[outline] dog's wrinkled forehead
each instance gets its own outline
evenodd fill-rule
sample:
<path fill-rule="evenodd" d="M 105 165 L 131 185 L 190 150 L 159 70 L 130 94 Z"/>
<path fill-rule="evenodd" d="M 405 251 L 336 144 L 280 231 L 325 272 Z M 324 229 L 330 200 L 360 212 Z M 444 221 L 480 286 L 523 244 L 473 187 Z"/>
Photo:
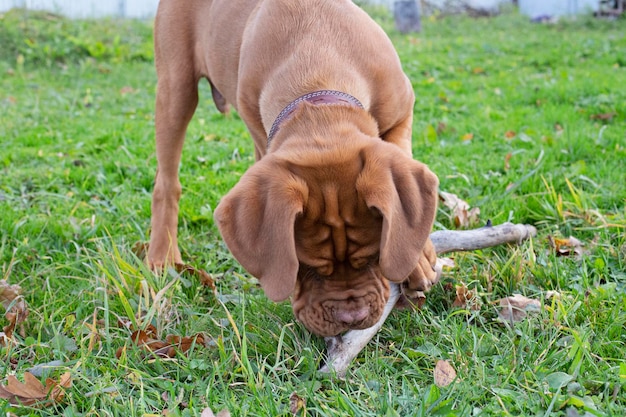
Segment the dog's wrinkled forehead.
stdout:
<path fill-rule="evenodd" d="M 344 263 L 354 268 L 360 268 L 378 256 L 383 218 L 377 210 L 369 208 L 357 191 L 353 181 L 341 181 L 336 180 L 324 182 L 309 188 L 309 198 L 302 214 L 296 221 L 295 232 L 297 255 L 300 262 L 316 269 L 323 275 L 329 275 L 333 273 L 337 264 Z M 350 180 L 345 176 L 343 180 Z"/>

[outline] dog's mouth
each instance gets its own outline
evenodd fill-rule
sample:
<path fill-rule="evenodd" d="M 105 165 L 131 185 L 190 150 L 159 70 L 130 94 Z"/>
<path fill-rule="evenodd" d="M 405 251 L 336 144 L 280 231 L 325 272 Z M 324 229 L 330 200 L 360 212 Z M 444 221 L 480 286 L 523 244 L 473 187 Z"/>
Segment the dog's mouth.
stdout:
<path fill-rule="evenodd" d="M 317 303 L 300 306 L 296 303 L 293 304 L 295 314 L 297 319 L 310 331 L 318 336 L 327 337 L 338 335 L 349 330 L 353 330 L 364 329 L 373 326 L 380 318 L 385 305 L 385 298 L 375 293 L 370 293 L 362 297 L 357 298 L 351 297 L 342 300 L 328 299 Z"/>
<path fill-rule="evenodd" d="M 296 286 L 291 301 L 295 317 L 311 332 L 319 336 L 328 337 L 338 335 L 349 330 L 365 329 L 374 325 L 380 318 L 389 297 L 389 283 L 378 271 L 377 267 L 365 267 L 361 270 L 343 269 L 342 273 L 337 273 L 322 277 L 314 268 L 301 267 Z"/>
<path fill-rule="evenodd" d="M 359 328 L 371 321 L 371 316 L 376 314 L 376 304 L 378 304 L 377 296 L 374 294 L 369 294 L 358 299 L 353 297 L 342 300 L 328 300 L 321 303 L 321 307 L 330 321 L 338 323 L 350 329 Z"/>

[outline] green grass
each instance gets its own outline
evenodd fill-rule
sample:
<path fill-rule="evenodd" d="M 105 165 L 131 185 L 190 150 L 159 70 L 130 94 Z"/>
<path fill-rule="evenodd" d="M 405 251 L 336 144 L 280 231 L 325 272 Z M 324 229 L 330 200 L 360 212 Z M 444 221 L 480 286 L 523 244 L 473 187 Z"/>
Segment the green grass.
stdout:
<path fill-rule="evenodd" d="M 481 221 L 533 223 L 539 228 L 539 237 L 522 245 L 454 255 L 457 267 L 447 273 L 419 312 L 396 312 L 352 366 L 345 381 L 316 374 L 325 346 L 293 320 L 289 304 L 268 302 L 256 284 L 230 256 L 213 225 L 212 209 L 253 161 L 253 145 L 237 114 L 224 117 L 214 109 L 206 83 L 202 84 L 200 108 L 190 126 L 182 162 L 181 245 L 186 261 L 215 275 L 219 297 L 200 285 L 197 278 L 169 272 L 154 278 L 130 249 L 148 236 L 150 196 L 154 173 L 153 114 L 155 75 L 151 59 L 151 29 L 148 23 L 116 21 L 68 21 L 53 15 L 13 12 L 0 16 L 0 275 L 23 288 L 30 314 L 13 346 L 0 347 L 2 374 L 22 374 L 32 366 L 56 360 L 64 364 L 47 372 L 54 378 L 69 369 L 74 382 L 61 405 L 34 411 L 1 403 L 0 410 L 18 415 L 119 416 L 167 415 L 199 415 L 203 407 L 228 408 L 234 416 L 289 415 L 289 396 L 294 392 L 306 400 L 306 416 L 429 416 L 433 415 L 626 416 L 626 20 L 609 21 L 582 19 L 538 26 L 513 13 L 487 20 L 456 17 L 425 21 L 423 35 L 403 36 L 393 31 L 389 15 L 377 11 L 377 17 L 392 37 L 416 92 L 413 152 L 439 175 L 442 188 L 481 208 Z M 120 318 L 135 314 L 140 325 L 155 324 L 161 335 L 206 333 L 210 343 L 172 359 L 153 358 L 131 345 L 129 330 L 116 324 Z M 496 322 L 495 300 L 516 293 L 542 299 L 548 290 L 558 291 L 562 298 L 545 300 L 542 312 L 510 328 Z M 573 235 L 587 244 L 584 257 L 556 257 L 547 236 L 567 237 Z M 482 306 L 476 311 L 452 308 L 455 284 L 465 283 L 477 293 Z M 433 385 L 433 367 L 438 359 L 448 359 L 458 372 L 458 382 L 442 389 Z M 440 208 L 437 229 L 453 226 L 448 212 Z M 119 360 L 115 351 L 127 345 Z"/>

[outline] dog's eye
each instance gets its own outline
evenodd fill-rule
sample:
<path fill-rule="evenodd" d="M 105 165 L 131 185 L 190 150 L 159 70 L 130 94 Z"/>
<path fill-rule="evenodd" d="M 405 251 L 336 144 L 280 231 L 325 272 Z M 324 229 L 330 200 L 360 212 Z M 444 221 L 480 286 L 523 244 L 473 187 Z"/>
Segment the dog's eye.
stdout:
<path fill-rule="evenodd" d="M 350 259 L 350 263 L 353 268 L 357 270 L 361 270 L 374 265 L 378 263 L 378 258 L 379 256 L 377 252 L 376 254 L 369 256 L 357 257 Z"/>
<path fill-rule="evenodd" d="M 364 268 L 368 265 L 369 261 L 367 257 L 362 257 L 360 258 L 353 259 L 349 262 L 351 262 L 352 269 L 353 268 L 358 270 Z"/>
<path fill-rule="evenodd" d="M 330 262 L 329 264 L 319 267 L 316 268 L 316 271 L 319 275 L 324 276 L 330 276 L 333 272 L 333 266 Z"/>

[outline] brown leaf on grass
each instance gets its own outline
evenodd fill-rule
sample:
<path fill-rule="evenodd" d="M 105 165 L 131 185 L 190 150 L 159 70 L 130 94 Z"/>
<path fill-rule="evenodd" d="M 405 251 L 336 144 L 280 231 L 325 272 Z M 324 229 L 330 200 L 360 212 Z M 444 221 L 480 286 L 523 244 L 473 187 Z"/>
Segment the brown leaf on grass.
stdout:
<path fill-rule="evenodd" d="M 521 321 L 525 319 L 529 313 L 536 313 L 540 311 L 541 307 L 541 302 L 537 300 L 526 297 L 519 294 L 515 294 L 511 297 L 503 298 L 499 300 L 500 308 L 498 312 L 498 317 L 501 321 L 513 324 Z"/>
<path fill-rule="evenodd" d="M 123 95 L 129 94 L 131 93 L 135 93 L 137 90 L 130 86 L 125 86 L 120 89 L 120 94 Z"/>
<path fill-rule="evenodd" d="M 117 359 L 119 359 L 125 354 L 127 346 L 125 345 L 123 346 L 118 348 L 116 351 L 115 355 Z"/>
<path fill-rule="evenodd" d="M 3 328 L 3 337 L 0 338 L 0 345 L 7 339 L 11 339 L 12 338 L 15 327 L 23 322 L 27 317 L 29 313 L 24 299 L 21 295 L 22 290 L 20 286 L 16 284 L 11 285 L 4 279 L 0 281 L 0 302 L 5 310 L 5 316 L 10 323 Z"/>
<path fill-rule="evenodd" d="M 451 384 L 456 379 L 457 375 L 455 370 L 450 363 L 446 360 L 438 360 L 435 366 L 434 371 L 434 382 L 436 386 L 441 387 L 445 387 Z"/>
<path fill-rule="evenodd" d="M 472 310 L 480 310 L 480 303 L 474 292 L 466 287 L 463 283 L 460 285 L 456 285 L 456 297 L 452 305 L 453 307 L 468 308 Z"/>
<path fill-rule="evenodd" d="M 157 339 L 157 336 L 150 331 L 146 330 L 135 330 L 131 335 L 131 339 L 136 345 L 141 347 L 150 351 L 157 352 L 169 346 L 166 342 Z"/>
<path fill-rule="evenodd" d="M 192 275 L 198 278 L 203 286 L 209 287 L 214 293 L 216 290 L 215 284 L 213 279 L 210 274 L 203 270 L 197 269 L 187 264 L 176 264 L 175 267 L 176 271 L 180 274 L 184 274 L 184 273 Z"/>
<path fill-rule="evenodd" d="M 615 112 L 609 112 L 611 113 L 606 113 L 594 114 L 589 117 L 593 120 L 609 121 L 613 119 L 613 117 L 617 115 L 617 113 Z"/>
<path fill-rule="evenodd" d="M 510 169 L 510 160 L 512 156 L 512 152 L 511 154 L 510 152 L 506 154 L 504 162 L 504 170 L 507 171 Z"/>
<path fill-rule="evenodd" d="M 158 332 L 155 326 L 151 324 L 150 324 L 142 331 L 143 333 L 142 335 L 137 334 L 138 338 L 142 338 L 144 333 L 145 335 L 148 340 L 149 339 L 154 339 L 158 338 Z M 132 340 L 137 340 L 135 337 L 131 336 Z M 133 334 L 137 333 L 138 332 L 133 332 Z"/>
<path fill-rule="evenodd" d="M 182 337 L 175 335 L 170 335 L 166 336 L 166 341 L 169 345 L 178 347 L 177 348 L 184 353 L 185 353 L 191 349 L 191 347 L 195 345 L 200 346 L 205 346 L 205 338 L 203 334 L 199 333 L 193 336 L 188 336 Z"/>
<path fill-rule="evenodd" d="M 477 223 L 480 212 L 479 208 L 470 208 L 469 204 L 454 194 L 441 191 L 439 193 L 439 199 L 443 202 L 444 206 L 452 210 L 452 214 L 454 223 L 457 228 L 467 228 Z"/>
<path fill-rule="evenodd" d="M 197 269 L 190 265 L 181 263 L 174 264 L 174 269 L 180 274 L 188 274 L 197 277 L 200 281 L 201 285 L 209 287 L 214 293 L 216 290 L 214 280 L 210 274 L 203 270 Z M 147 255 L 149 247 L 149 243 L 138 241 L 133 244 L 131 251 L 140 259 L 145 259 Z"/>
<path fill-rule="evenodd" d="M 230 417 L 230 412 L 226 409 L 221 410 L 216 416 L 210 408 L 206 408 L 201 412 L 201 417 Z"/>
<path fill-rule="evenodd" d="M 394 308 L 401 310 L 418 310 L 422 308 L 426 301 L 426 294 L 422 291 L 417 291 L 407 290 L 403 287 L 403 291 Z"/>
<path fill-rule="evenodd" d="M 169 345 L 165 342 L 157 339 L 156 333 L 153 333 L 151 329 L 147 328 L 146 330 L 135 330 L 131 335 L 131 340 L 134 344 L 147 351 L 152 352 L 161 357 L 173 357 L 176 352 L 173 346 Z M 116 357 L 119 359 L 127 346 L 119 348 L 116 352 Z"/>
<path fill-rule="evenodd" d="M 0 386 L 0 397 L 9 401 L 9 403 L 16 405 L 34 406 L 47 406 L 61 402 L 65 394 L 65 389 L 71 387 L 71 376 L 69 372 L 64 373 L 58 381 L 50 378 L 46 379 L 45 387 L 35 376 L 28 372 L 24 372 L 24 383 L 20 382 L 14 375 L 7 376 L 7 385 Z"/>
<path fill-rule="evenodd" d="M 142 260 L 146 258 L 148 252 L 149 244 L 146 242 L 136 241 L 131 248 L 132 253 L 139 259 Z"/>
<path fill-rule="evenodd" d="M 131 335 L 131 341 L 142 349 L 154 353 L 156 356 L 164 358 L 171 358 L 175 356 L 178 351 L 185 353 L 189 351 L 192 346 L 205 346 L 205 336 L 200 333 L 193 336 L 184 337 L 173 335 L 167 335 L 164 342 L 159 339 L 156 328 L 152 325 L 148 325 L 144 330 L 135 330 Z M 123 346 L 116 351 L 116 356 L 119 360 L 127 346 Z"/>
<path fill-rule="evenodd" d="M 125 317 L 118 317 L 118 319 L 117 323 L 118 327 L 123 328 L 131 329 L 131 328 L 133 325 L 132 320 L 129 319 Z"/>
<path fill-rule="evenodd" d="M 550 235 L 549 234 L 548 239 L 550 245 L 554 250 L 557 256 L 574 256 L 578 257 L 582 256 L 585 252 L 583 248 L 584 244 L 579 240 L 571 235 L 569 238 L 556 238 Z"/>
<path fill-rule="evenodd" d="M 515 137 L 518 134 L 514 131 L 506 131 L 504 135 L 507 139 L 511 139 Z"/>
<path fill-rule="evenodd" d="M 301 410 L 305 410 L 306 404 L 306 400 L 298 395 L 295 391 L 290 396 L 289 400 L 290 402 L 290 411 L 293 416 L 297 416 L 300 412 Z"/>

